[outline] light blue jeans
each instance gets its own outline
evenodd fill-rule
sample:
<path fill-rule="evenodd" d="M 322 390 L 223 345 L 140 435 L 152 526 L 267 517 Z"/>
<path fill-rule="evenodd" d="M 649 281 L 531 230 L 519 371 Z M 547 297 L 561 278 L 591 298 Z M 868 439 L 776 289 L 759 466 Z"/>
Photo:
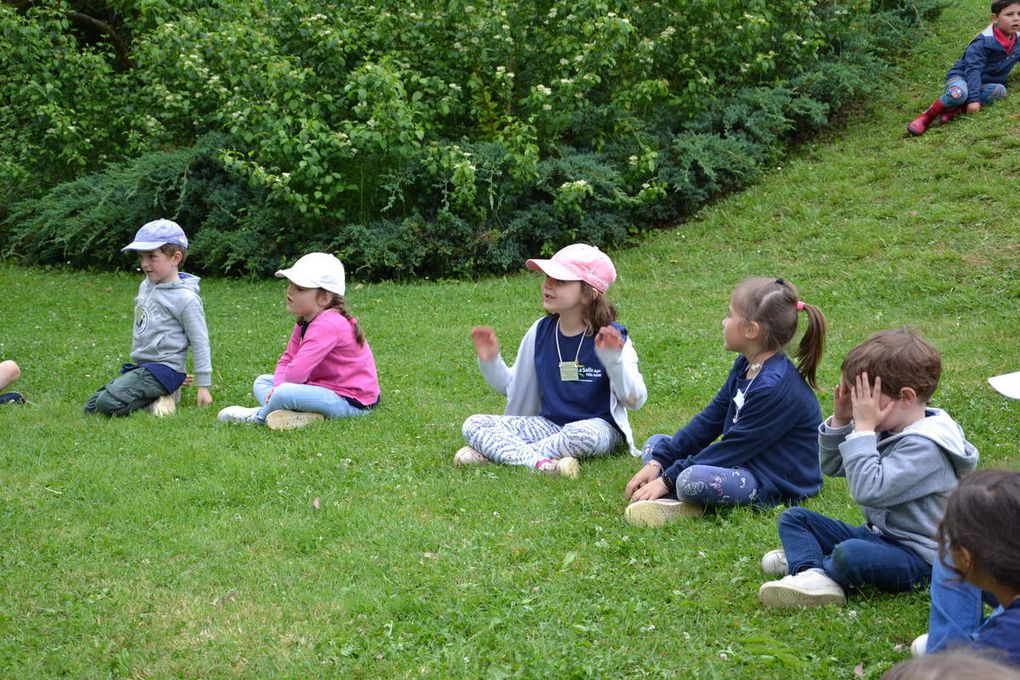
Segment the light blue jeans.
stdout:
<path fill-rule="evenodd" d="M 302 384 L 284 383 L 273 389 L 274 375 L 265 374 L 257 377 L 253 386 L 253 392 L 261 407 L 256 416 L 258 422 L 263 423 L 270 412 L 283 409 L 296 411 L 321 413 L 325 418 L 337 418 L 366 415 L 373 409 L 359 409 L 331 390 L 323 387 Z"/>
<path fill-rule="evenodd" d="M 950 566 L 945 566 L 937 557 L 933 565 L 930 592 L 931 603 L 926 654 L 949 648 L 955 645 L 970 643 L 973 636 L 983 623 L 983 605 L 986 601 L 994 605 L 994 597 L 984 593 L 977 587 L 962 580 L 957 573 L 950 568 L 952 561 L 947 553 L 946 559 Z"/>
<path fill-rule="evenodd" d="M 940 98 L 944 106 L 948 108 L 965 105 L 967 101 L 969 92 L 965 79 L 958 77 L 952 77 L 947 80 L 944 94 Z M 980 89 L 979 100 L 982 106 L 987 106 L 1006 97 L 1007 93 L 1005 86 L 998 84 L 983 84 Z"/>

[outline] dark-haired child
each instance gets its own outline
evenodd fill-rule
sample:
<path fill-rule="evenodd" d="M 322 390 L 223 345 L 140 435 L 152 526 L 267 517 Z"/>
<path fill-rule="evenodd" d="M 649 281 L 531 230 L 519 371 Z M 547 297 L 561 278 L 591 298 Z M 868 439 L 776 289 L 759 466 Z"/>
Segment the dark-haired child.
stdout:
<path fill-rule="evenodd" d="M 1000 606 L 973 634 L 969 645 L 981 651 L 1001 655 L 1001 660 L 1020 668 L 1020 530 L 1020 472 L 1012 470 L 982 470 L 964 478 L 949 500 L 938 533 L 939 559 L 951 558 L 951 568 L 961 578 L 982 590 L 993 594 Z"/>
<path fill-rule="evenodd" d="M 144 225 L 138 230 L 133 241 L 123 251 L 137 251 L 140 268 L 144 273 L 135 302 L 131 363 L 123 365 L 120 375 L 98 390 L 85 404 L 84 412 L 118 416 L 147 408 L 156 416 L 172 414 L 177 406 L 175 396 L 188 377 L 185 371 L 189 346 L 193 354 L 193 381 L 197 388 L 197 406 L 202 407 L 213 402 L 210 390 L 212 374 L 210 345 L 203 304 L 199 291 L 199 277 L 179 271 L 187 256 L 188 240 L 182 228 L 172 220 L 160 219 Z"/>
<path fill-rule="evenodd" d="M 641 526 L 660 526 L 681 517 L 701 514 L 706 506 L 763 505 L 800 501 L 819 492 L 823 483 L 817 455 L 816 434 L 822 415 L 814 392 L 816 368 L 824 348 L 825 317 L 817 307 L 803 302 L 794 286 L 783 279 L 761 277 L 745 280 L 733 291 L 723 326 L 724 348 L 738 353 L 727 379 L 710 404 L 674 435 L 652 435 L 644 445 L 644 466 L 627 484 L 624 495 L 632 501 L 624 513 L 630 523 Z M 784 347 L 794 338 L 801 312 L 807 316 L 807 327 L 796 352 L 797 366 L 784 354 Z"/>
<path fill-rule="evenodd" d="M 575 242 L 556 252 L 550 259 L 528 259 L 525 266 L 545 273 L 540 292 L 546 315 L 532 325 L 522 339 L 513 368 L 507 367 L 499 352 L 499 342 L 492 327 L 475 327 L 471 334 L 482 374 L 491 387 L 508 397 L 504 415 L 479 414 L 468 417 L 461 428 L 467 444 L 455 453 L 454 464 L 460 466 L 492 462 L 524 466 L 549 475 L 577 478 L 579 471 L 578 459 L 611 454 L 626 445 L 636 455 L 626 410 L 639 409 L 648 397 L 636 354 L 626 328 L 616 322 L 616 310 L 605 294 L 617 276 L 611 258 L 594 246 Z"/>
<path fill-rule="evenodd" d="M 217 418 L 222 422 L 242 422 L 265 424 L 271 429 L 282 430 L 299 428 L 326 418 L 339 418 L 369 414 L 376 406 L 380 393 L 374 356 L 355 317 L 348 312 L 344 295 L 346 288 L 345 270 L 339 259 L 329 253 L 310 253 L 301 257 L 291 268 L 277 271 L 276 277 L 290 280 L 286 292 L 286 307 L 297 319 L 287 346 L 277 363 L 274 373 L 257 376 L 253 386 L 253 392 L 261 407 L 230 406 L 221 410 Z"/>
<path fill-rule="evenodd" d="M 761 563 L 765 572 L 784 577 L 761 585 L 758 596 L 764 605 L 774 607 L 810 606 L 845 601 L 845 588 L 872 585 L 885 592 L 907 591 L 929 580 L 937 551 L 936 532 L 950 493 L 956 488 L 959 478 L 973 470 L 979 453 L 965 438 L 961 428 L 946 412 L 928 406 L 941 374 L 941 357 L 936 349 L 912 330 L 902 329 L 876 333 L 852 350 L 841 365 L 841 381 L 835 390 L 833 415 L 819 427 L 819 455 L 823 472 L 831 476 L 846 476 L 851 494 L 867 518 L 864 526 L 854 526 L 800 507 L 787 509 L 779 518 L 779 535 L 784 549 L 767 553 Z"/>
<path fill-rule="evenodd" d="M 1005 97 L 1007 93 L 1005 85 L 1010 72 L 1020 58 L 1020 51 L 1017 47 L 1017 33 L 1020 28 L 1020 0 L 995 0 L 991 3 L 992 23 L 972 40 L 961 57 L 947 73 L 945 91 L 933 104 L 907 126 L 908 132 L 914 136 L 923 134 L 936 117 L 941 117 L 941 122 L 947 122 L 961 112 L 977 113 L 981 108 Z"/>

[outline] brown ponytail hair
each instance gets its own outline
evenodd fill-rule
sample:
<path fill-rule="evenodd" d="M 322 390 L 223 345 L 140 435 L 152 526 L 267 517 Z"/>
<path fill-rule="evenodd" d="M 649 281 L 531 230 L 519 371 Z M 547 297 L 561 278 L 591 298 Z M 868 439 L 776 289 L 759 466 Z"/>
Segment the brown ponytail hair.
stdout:
<path fill-rule="evenodd" d="M 735 290 L 733 296 L 734 309 L 746 320 L 758 323 L 761 330 L 761 340 L 767 350 L 781 351 L 796 335 L 799 313 L 802 309 L 807 315 L 807 327 L 794 354 L 800 375 L 812 388 L 817 389 L 816 373 L 824 348 L 826 333 L 826 319 L 819 308 L 801 301 L 796 288 L 790 283 L 781 278 L 755 277 L 743 281 Z"/>
<path fill-rule="evenodd" d="M 365 339 L 361 328 L 356 319 L 346 308 L 344 296 L 321 289 L 319 289 L 331 297 L 327 309 L 334 309 L 351 323 L 356 341 L 360 345 L 364 345 Z"/>

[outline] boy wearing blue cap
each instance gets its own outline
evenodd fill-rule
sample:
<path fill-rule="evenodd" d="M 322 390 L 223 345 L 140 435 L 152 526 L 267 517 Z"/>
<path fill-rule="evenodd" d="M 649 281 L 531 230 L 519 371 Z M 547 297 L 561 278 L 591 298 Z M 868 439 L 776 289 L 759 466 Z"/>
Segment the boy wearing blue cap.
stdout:
<path fill-rule="evenodd" d="M 136 234 L 134 241 L 121 250 L 137 251 L 141 270 L 145 273 L 135 304 L 131 363 L 124 364 L 119 376 L 98 390 L 85 404 L 84 412 L 122 416 L 147 407 L 157 417 L 175 412 L 175 395 L 187 379 L 186 366 L 188 347 L 193 349 L 194 383 L 197 387 L 197 405 L 201 407 L 213 403 L 210 390 L 212 372 L 210 346 L 202 299 L 199 294 L 199 277 L 178 271 L 187 256 L 188 239 L 180 226 L 173 221 L 162 219 L 144 224 Z"/>

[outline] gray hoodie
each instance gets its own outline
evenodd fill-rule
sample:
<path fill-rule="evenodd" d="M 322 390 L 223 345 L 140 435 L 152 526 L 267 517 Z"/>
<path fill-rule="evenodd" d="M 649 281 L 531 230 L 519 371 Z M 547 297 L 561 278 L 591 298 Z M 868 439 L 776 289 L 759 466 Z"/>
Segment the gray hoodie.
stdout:
<path fill-rule="evenodd" d="M 132 363 L 141 364 L 152 362 L 163 364 L 181 373 L 186 373 L 187 350 L 190 345 L 193 352 L 194 382 L 197 387 L 211 387 L 212 366 L 210 346 L 202 299 L 199 294 L 199 277 L 180 272 L 180 280 L 162 284 L 153 284 L 146 278 L 141 282 L 135 302 L 134 324 L 131 357 Z"/>
<path fill-rule="evenodd" d="M 960 426 L 944 411 L 928 407 L 924 417 L 897 433 L 864 433 L 850 438 L 852 424 L 839 428 L 830 428 L 825 421 L 819 428 L 820 463 L 823 473 L 832 476 L 846 476 L 851 494 L 870 524 L 914 551 L 929 563 L 933 563 L 937 553 L 937 528 L 943 516 L 948 496 L 957 486 L 959 478 L 975 469 L 978 458 L 978 450 L 966 440 Z"/>

